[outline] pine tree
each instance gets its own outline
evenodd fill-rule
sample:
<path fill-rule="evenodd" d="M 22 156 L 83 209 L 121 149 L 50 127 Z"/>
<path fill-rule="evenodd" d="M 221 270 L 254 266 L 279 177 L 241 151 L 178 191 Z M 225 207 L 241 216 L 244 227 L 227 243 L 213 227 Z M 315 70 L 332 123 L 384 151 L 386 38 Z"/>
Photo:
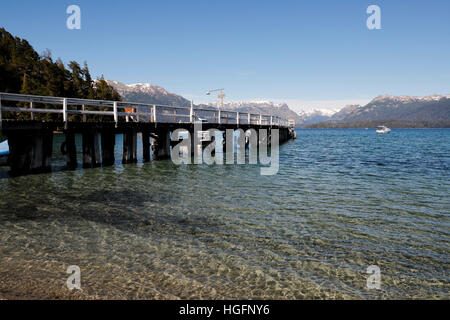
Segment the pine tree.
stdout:
<path fill-rule="evenodd" d="M 71 97 L 82 98 L 84 97 L 83 87 L 83 83 L 84 81 L 82 75 L 82 71 L 80 66 L 77 62 L 73 61 L 69 61 L 69 67 L 71 71 L 72 90 L 73 90 Z"/>
<path fill-rule="evenodd" d="M 84 95 L 86 98 L 93 99 L 94 97 L 94 90 L 92 77 L 91 77 L 88 66 L 86 61 L 84 61 L 84 66 L 82 71 L 84 78 Z"/>

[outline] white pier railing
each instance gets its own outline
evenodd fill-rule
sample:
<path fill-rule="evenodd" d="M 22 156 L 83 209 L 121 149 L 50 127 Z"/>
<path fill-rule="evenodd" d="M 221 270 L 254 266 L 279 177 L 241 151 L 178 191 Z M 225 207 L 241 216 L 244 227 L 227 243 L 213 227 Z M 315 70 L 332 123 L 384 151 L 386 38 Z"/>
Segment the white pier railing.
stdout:
<path fill-rule="evenodd" d="M 201 107 L 182 107 L 163 105 L 116 101 L 110 101 L 44 96 L 29 95 L 5 93 L 0 93 L 0 124 L 2 120 L 2 111 L 6 111 L 18 113 L 27 113 L 31 114 L 31 120 L 35 119 L 35 114 L 61 114 L 63 123 L 71 121 L 69 115 L 82 115 L 82 121 L 86 121 L 87 115 L 111 116 L 116 124 L 120 118 L 125 118 L 125 121 L 163 123 L 191 123 L 199 121 L 217 124 L 258 125 L 270 125 L 282 127 L 288 127 L 290 122 L 277 116 L 260 114 L 246 113 L 229 110 L 221 110 L 213 108 Z M 12 102 L 17 103 L 19 102 L 19 106 L 7 105 Z"/>

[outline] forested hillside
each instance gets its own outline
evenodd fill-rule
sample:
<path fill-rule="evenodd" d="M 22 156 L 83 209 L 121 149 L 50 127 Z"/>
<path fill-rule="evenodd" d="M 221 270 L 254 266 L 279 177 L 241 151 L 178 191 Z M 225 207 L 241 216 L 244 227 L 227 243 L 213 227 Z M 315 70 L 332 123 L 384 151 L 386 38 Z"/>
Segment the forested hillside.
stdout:
<path fill-rule="evenodd" d="M 40 55 L 33 48 L 28 41 L 12 35 L 3 28 L 0 28 L 0 92 L 55 96 L 64 97 L 111 100 L 121 100 L 120 96 L 114 88 L 110 86 L 102 77 L 97 81 L 93 81 L 86 61 L 82 67 L 77 61 L 70 61 L 66 67 L 60 58 L 53 60 L 51 53 L 48 49 Z M 27 114 L 17 116 L 27 118 Z"/>

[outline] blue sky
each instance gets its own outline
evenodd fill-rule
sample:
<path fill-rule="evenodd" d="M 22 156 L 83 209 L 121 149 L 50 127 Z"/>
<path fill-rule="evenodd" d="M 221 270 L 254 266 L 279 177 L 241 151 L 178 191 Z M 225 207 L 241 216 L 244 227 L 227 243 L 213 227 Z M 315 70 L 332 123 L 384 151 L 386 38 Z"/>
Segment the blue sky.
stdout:
<path fill-rule="evenodd" d="M 228 100 L 259 100 L 286 101 L 295 109 L 327 108 L 336 109 L 352 102 L 364 102 L 380 94 L 407 95 L 449 94 L 450 87 L 450 1 L 381 0 L 303 1 L 255 1 L 251 0 L 203 1 L 190 0 L 178 1 L 126 1 L 2 0 L 0 7 L 0 24 L 13 34 L 28 40 L 39 53 L 48 48 L 65 62 L 87 60 L 93 75 L 128 83 L 145 82 L 153 83 L 198 102 L 214 100 L 204 94 L 207 89 L 225 88 Z M 66 29 L 66 7 L 75 3 L 81 7 L 81 30 Z M 372 4 L 380 6 L 382 30 L 367 30 L 367 7 Z"/>

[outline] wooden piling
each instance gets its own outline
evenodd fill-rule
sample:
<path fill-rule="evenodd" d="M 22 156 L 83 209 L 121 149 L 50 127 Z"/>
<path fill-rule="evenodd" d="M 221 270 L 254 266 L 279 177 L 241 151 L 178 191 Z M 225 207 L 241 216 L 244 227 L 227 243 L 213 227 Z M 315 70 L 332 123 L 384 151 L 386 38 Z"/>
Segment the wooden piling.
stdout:
<path fill-rule="evenodd" d="M 38 130 L 40 131 L 27 132 L 29 131 L 21 132 L 17 132 L 14 134 L 7 134 L 10 152 L 9 157 L 11 172 L 14 175 L 26 174 L 31 173 L 46 172 L 51 170 L 51 159 L 53 148 L 53 133 L 50 131 Z"/>
<path fill-rule="evenodd" d="M 112 130 L 106 130 L 101 133 L 101 144 L 102 162 L 102 166 L 110 166 L 114 165 L 115 161 L 115 132 Z"/>
<path fill-rule="evenodd" d="M 150 160 L 150 135 L 149 131 L 142 131 L 142 139 L 143 157 L 143 162 L 149 162 Z"/>
<path fill-rule="evenodd" d="M 155 160 L 169 159 L 170 157 L 170 131 L 167 129 L 160 129 L 156 132 L 157 138 L 152 138 L 152 142 L 153 156 Z"/>
<path fill-rule="evenodd" d="M 44 131 L 34 137 L 34 143 L 33 150 L 34 152 L 32 166 L 31 168 L 32 172 L 46 172 L 51 171 L 51 160 L 53 148 L 53 132 L 49 131 Z"/>
<path fill-rule="evenodd" d="M 123 157 L 122 162 L 123 164 L 132 163 L 136 163 L 137 161 L 137 133 L 135 129 L 131 129 L 124 133 L 123 138 Z"/>
<path fill-rule="evenodd" d="M 66 136 L 65 145 L 64 151 L 66 156 L 67 166 L 68 169 L 76 169 L 78 165 L 77 160 L 77 154 L 75 138 L 75 133 L 73 132 L 66 132 Z"/>
<path fill-rule="evenodd" d="M 191 145 L 191 156 L 196 156 L 194 155 L 200 156 L 201 154 L 202 146 L 202 142 L 201 144 L 200 139 L 199 132 L 195 132 L 195 129 L 194 131 L 190 131 Z M 197 134 L 197 138 L 196 136 Z"/>
<path fill-rule="evenodd" d="M 215 150 L 216 142 L 215 133 L 212 133 L 212 135 L 210 141 L 206 141 L 202 143 L 202 150 L 204 150 L 207 146 L 212 145 L 214 145 L 214 147 L 211 151 L 211 155 L 215 155 Z"/>
<path fill-rule="evenodd" d="M 99 161 L 100 161 L 99 151 L 98 134 L 96 131 L 90 130 L 82 133 L 83 168 L 94 168 L 100 165 Z"/>
<path fill-rule="evenodd" d="M 16 175 L 30 173 L 31 169 L 31 164 L 32 148 L 31 137 L 24 134 L 15 134 L 13 135 L 8 135 L 8 141 L 10 153 L 9 156 L 8 161 L 10 165 L 11 173 Z"/>
<path fill-rule="evenodd" d="M 232 129 L 226 129 L 223 134 L 223 149 L 222 151 L 224 155 L 226 164 L 233 164 L 234 162 L 234 130 Z"/>

